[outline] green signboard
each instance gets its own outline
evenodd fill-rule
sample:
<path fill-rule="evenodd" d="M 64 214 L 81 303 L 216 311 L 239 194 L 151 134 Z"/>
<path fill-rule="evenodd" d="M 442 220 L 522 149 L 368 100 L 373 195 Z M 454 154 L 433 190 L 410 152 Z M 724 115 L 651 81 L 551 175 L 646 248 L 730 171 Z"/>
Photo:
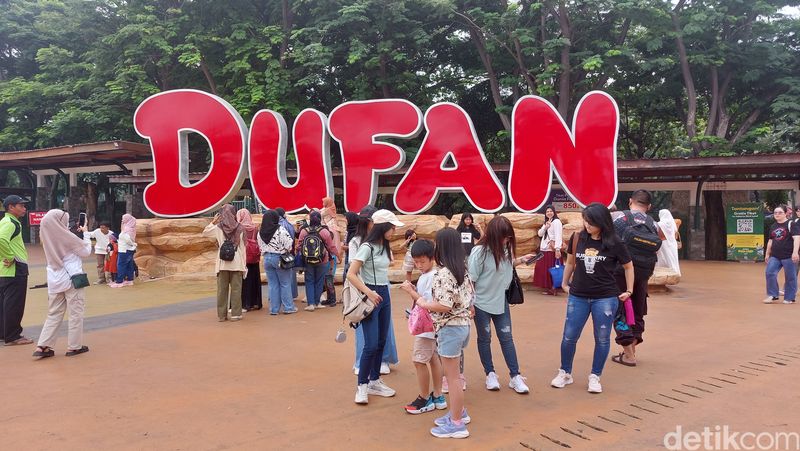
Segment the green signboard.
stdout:
<path fill-rule="evenodd" d="M 737 261 L 764 261 L 764 220 L 762 205 L 757 203 L 728 204 L 726 217 L 727 237 L 727 259 Z"/>

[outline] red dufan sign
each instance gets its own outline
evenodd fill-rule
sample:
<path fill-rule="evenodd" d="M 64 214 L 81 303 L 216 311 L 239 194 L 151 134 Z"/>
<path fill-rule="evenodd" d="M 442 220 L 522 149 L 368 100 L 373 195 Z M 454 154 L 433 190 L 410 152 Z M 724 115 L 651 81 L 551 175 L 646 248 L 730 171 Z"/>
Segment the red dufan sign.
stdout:
<path fill-rule="evenodd" d="M 357 211 L 376 200 L 379 175 L 401 170 L 405 163 L 405 151 L 384 139 L 412 139 L 425 128 L 425 136 L 419 151 L 397 187 L 393 203 L 404 214 L 418 214 L 432 207 L 440 192 L 462 192 L 476 209 L 488 213 L 500 210 L 509 202 L 521 212 L 536 212 L 548 198 L 554 171 L 563 190 L 582 207 L 594 201 L 611 206 L 617 195 L 616 149 L 619 119 L 617 103 L 607 94 L 596 90 L 585 95 L 577 105 L 571 130 L 548 100 L 535 96 L 525 96 L 516 103 L 512 115 L 512 148 L 507 192 L 492 170 L 479 143 L 471 118 L 456 103 L 434 103 L 423 115 L 417 106 L 407 100 L 391 99 L 345 102 L 328 115 L 313 109 L 303 110 L 294 121 L 292 142 L 297 164 L 297 179 L 291 184 L 285 175 L 289 131 L 283 116 L 271 110 L 261 110 L 254 116 L 249 130 L 238 112 L 222 98 L 197 90 L 172 90 L 148 97 L 136 110 L 133 121 L 138 134 L 150 141 L 154 163 L 154 181 L 144 191 L 145 206 L 155 215 L 165 217 L 187 217 L 214 210 L 234 197 L 248 175 L 256 198 L 267 208 L 283 207 L 288 213 L 320 207 L 322 198 L 333 196 L 330 137 L 338 142 L 343 166 L 345 210 Z M 199 181 L 190 184 L 188 172 L 188 134 L 201 134 L 209 143 L 212 159 L 208 174 Z"/>

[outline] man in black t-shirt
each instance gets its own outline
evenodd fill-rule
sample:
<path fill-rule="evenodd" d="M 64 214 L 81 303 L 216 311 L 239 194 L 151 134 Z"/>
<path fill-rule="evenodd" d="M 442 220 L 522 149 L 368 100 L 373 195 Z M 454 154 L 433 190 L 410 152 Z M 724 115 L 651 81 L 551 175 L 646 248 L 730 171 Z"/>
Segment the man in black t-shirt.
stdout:
<path fill-rule="evenodd" d="M 771 227 L 769 233 L 769 239 L 765 254 L 766 268 L 765 272 L 768 297 L 763 302 L 768 304 L 777 301 L 779 295 L 777 275 L 783 268 L 785 281 L 784 288 L 784 304 L 794 304 L 797 290 L 797 267 L 800 257 L 798 253 L 800 246 L 800 231 L 795 222 L 786 219 L 786 206 L 777 206 L 774 210 L 773 215 L 776 221 Z"/>
<path fill-rule="evenodd" d="M 618 335 L 615 341 L 623 347 L 624 355 L 615 362 L 628 366 L 636 366 L 635 350 L 637 345 L 643 342 L 643 334 L 645 327 L 644 317 L 647 313 L 648 282 L 654 270 L 656 260 L 655 255 L 648 261 L 643 263 L 641 259 L 637 259 L 635 253 L 631 252 L 634 263 L 634 287 L 631 299 L 634 311 L 635 323 L 631 328 L 632 336 L 623 337 Z M 647 228 L 653 228 L 652 232 L 657 233 L 660 240 L 665 240 L 663 233 L 651 218 L 649 220 L 647 213 L 651 207 L 652 197 L 647 190 L 637 190 L 632 195 L 629 201 L 629 210 L 612 214 L 617 235 L 622 240 L 627 228 L 631 227 L 635 224 L 647 224 Z M 623 269 L 619 266 L 614 274 L 620 291 L 626 291 L 626 283 Z"/>

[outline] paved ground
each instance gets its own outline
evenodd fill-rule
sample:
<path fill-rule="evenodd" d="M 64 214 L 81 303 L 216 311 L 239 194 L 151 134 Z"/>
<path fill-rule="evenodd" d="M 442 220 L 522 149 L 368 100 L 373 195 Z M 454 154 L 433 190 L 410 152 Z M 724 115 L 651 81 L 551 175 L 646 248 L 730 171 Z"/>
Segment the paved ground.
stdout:
<path fill-rule="evenodd" d="M 586 330 L 575 360 L 575 384 L 559 391 L 547 385 L 558 369 L 560 336 L 564 317 L 564 299 L 527 292 L 526 303 L 513 309 L 515 339 L 522 370 L 533 390 L 530 396 L 517 395 L 507 388 L 508 374 L 497 345 L 494 360 L 504 388 L 498 392 L 485 391 L 474 339 L 467 350 L 466 373 L 470 385 L 465 398 L 473 420 L 469 440 L 438 442 L 428 432 L 435 414 L 407 415 L 401 407 L 416 396 L 416 384 L 409 356 L 411 343 L 401 314 L 408 298 L 393 289 L 393 313 L 401 362 L 384 380 L 398 391 L 396 398 L 371 398 L 368 407 L 354 405 L 353 333 L 343 345 L 332 340 L 341 321 L 337 309 L 274 317 L 251 311 L 241 323 L 218 323 L 213 312 L 212 286 L 151 282 L 119 290 L 93 286 L 87 294 L 90 313 L 85 341 L 93 351 L 75 358 L 64 358 L 65 339 L 58 340 L 56 357 L 38 362 L 30 360 L 31 347 L 0 348 L 0 363 L 5 381 L 0 387 L 0 435 L 3 449 L 220 449 L 424 449 L 440 446 L 456 449 L 664 449 L 663 437 L 681 425 L 684 432 L 729 425 L 731 430 L 743 432 L 800 432 L 799 388 L 800 346 L 797 328 L 800 306 L 763 305 L 763 265 L 704 262 L 684 263 L 684 281 L 672 291 L 652 296 L 646 341 L 640 349 L 640 366 L 631 369 L 609 362 L 603 377 L 604 394 L 591 396 L 585 389 L 592 351 L 591 329 Z M 45 316 L 34 304 L 26 315 L 26 325 L 40 324 Z M 36 326 L 25 329 L 35 336 Z"/>

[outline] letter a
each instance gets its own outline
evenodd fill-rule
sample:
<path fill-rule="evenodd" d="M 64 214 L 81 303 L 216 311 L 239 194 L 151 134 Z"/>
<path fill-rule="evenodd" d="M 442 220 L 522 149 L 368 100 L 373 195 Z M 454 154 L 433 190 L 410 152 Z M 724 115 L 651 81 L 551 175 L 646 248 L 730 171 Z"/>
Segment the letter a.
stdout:
<path fill-rule="evenodd" d="M 598 91 L 594 91 L 585 95 L 578 104 L 574 116 L 571 132 L 555 108 L 543 98 L 535 96 L 525 96 L 518 101 L 514 108 L 512 116 L 513 127 L 511 160 L 509 180 L 509 194 L 512 204 L 523 212 L 535 212 L 545 203 L 549 195 L 554 170 L 562 187 L 572 199 L 583 206 L 596 201 L 608 206 L 614 203 L 617 193 L 617 177 L 616 150 L 619 115 L 616 103 L 608 94 Z"/>
<path fill-rule="evenodd" d="M 269 110 L 260 110 L 252 120 L 250 135 L 250 160 L 249 164 L 251 185 L 256 196 L 262 204 L 271 209 L 282 207 L 289 213 L 312 208 L 321 208 L 323 197 L 332 197 L 333 191 L 329 144 L 329 137 L 326 129 L 327 117 L 322 113 L 312 109 L 305 109 L 296 118 L 293 130 L 293 142 L 297 165 L 297 178 L 294 184 L 289 183 L 286 175 L 287 131 L 286 123 L 281 115 Z"/>
<path fill-rule="evenodd" d="M 450 103 L 439 103 L 430 107 L 425 115 L 426 136 L 413 163 L 397 188 L 395 198 L 395 207 L 404 214 L 417 214 L 431 207 L 436 200 L 440 192 L 463 192 L 474 207 L 483 212 L 490 213 L 501 209 L 505 203 L 505 193 L 499 181 L 490 167 L 479 143 L 471 120 L 465 111 L 457 105 Z"/>
<path fill-rule="evenodd" d="M 141 103 L 134 114 L 134 125 L 138 134 L 150 141 L 154 164 L 154 182 L 146 187 L 143 195 L 145 206 L 155 215 L 165 217 L 185 217 L 200 214 L 217 208 L 234 197 L 244 181 L 246 165 L 247 131 L 245 123 L 233 107 L 221 98 L 201 91 L 191 90 L 174 90 L 153 95 Z M 206 139 L 211 150 L 212 163 L 207 174 L 200 182 L 190 183 L 189 178 L 188 135 L 193 132 L 198 133 Z"/>
<path fill-rule="evenodd" d="M 331 136 L 339 142 L 343 164 L 344 192 L 345 210 L 350 211 L 358 211 L 365 206 L 373 204 L 377 196 L 378 174 L 391 172 L 401 167 L 405 161 L 405 151 L 398 146 L 379 141 L 380 138 L 414 138 L 421 129 L 421 112 L 413 103 L 399 99 L 387 99 L 353 102 L 347 102 L 335 108 L 330 114 L 329 125 Z"/>

